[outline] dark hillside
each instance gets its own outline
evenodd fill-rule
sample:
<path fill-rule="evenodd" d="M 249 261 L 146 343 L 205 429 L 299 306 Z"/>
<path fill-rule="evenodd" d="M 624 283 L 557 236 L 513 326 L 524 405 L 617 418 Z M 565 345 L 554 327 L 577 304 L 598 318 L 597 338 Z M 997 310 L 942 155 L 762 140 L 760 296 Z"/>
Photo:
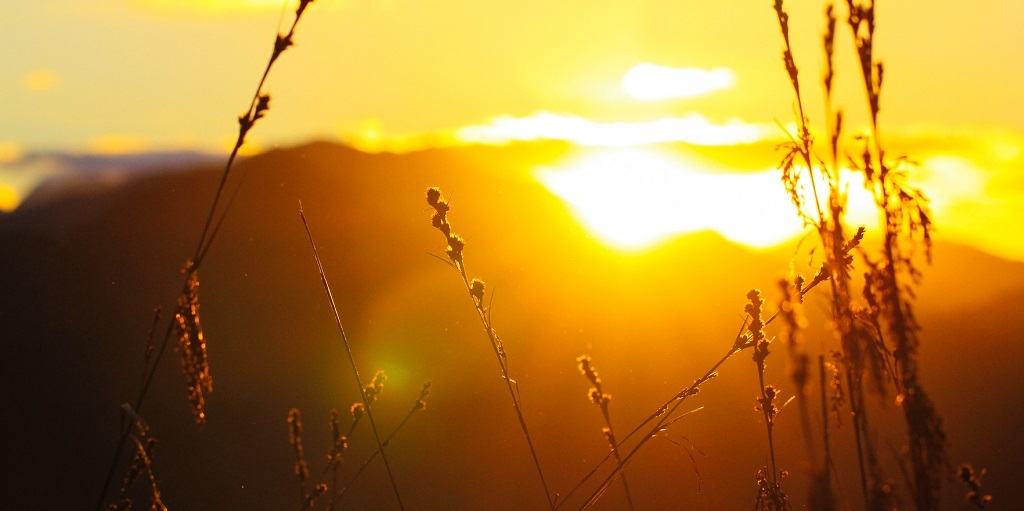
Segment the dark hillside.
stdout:
<path fill-rule="evenodd" d="M 599 412 L 585 399 L 588 385 L 575 369 L 575 357 L 588 352 L 614 398 L 613 419 L 624 432 L 714 363 L 733 341 L 748 288 L 759 287 L 774 300 L 777 279 L 789 269 L 790 250 L 752 252 L 708 232 L 680 239 L 645 255 L 622 255 L 593 240 L 565 214 L 567 207 L 530 176 L 530 169 L 569 152 L 565 145 L 547 144 L 432 150 L 402 155 L 370 155 L 322 142 L 246 159 L 235 171 L 245 181 L 200 277 L 203 315 L 214 379 L 207 426 L 193 426 L 175 353 L 169 352 L 142 413 L 159 441 L 154 467 L 171 509 L 293 509 L 299 506 L 285 419 L 291 407 L 302 409 L 308 459 L 315 474 L 324 465 L 330 408 L 345 410 L 358 398 L 298 215 L 301 199 L 364 377 L 384 368 L 390 377 L 376 412 L 385 432 L 402 418 L 426 379 L 434 382 L 426 411 L 413 419 L 388 452 L 409 509 L 538 509 L 543 506 L 535 475 L 491 352 L 456 273 L 429 254 L 444 255 L 443 238 L 432 228 L 423 193 L 428 186 L 440 186 L 451 199 L 453 229 L 467 239 L 467 265 L 494 290 L 494 323 L 505 342 L 542 461 L 554 487 L 564 494 L 604 453 Z M 119 404 L 135 400 L 154 306 L 161 306 L 167 320 L 181 284 L 179 270 L 192 251 L 218 179 L 216 166 L 142 175 L 117 187 L 24 207 L 0 219 L 0 308 L 5 448 L 1 502 L 13 509 L 82 509 L 93 504 L 116 437 Z M 959 246 L 940 244 L 920 292 L 924 377 L 950 432 L 954 464 L 965 461 L 991 469 L 984 483 L 1000 502 L 1013 502 L 1024 451 L 1020 364 L 1024 357 L 1024 266 Z M 705 455 L 696 457 L 699 481 L 686 451 L 669 441 L 652 443 L 629 469 L 630 482 L 644 509 L 747 509 L 754 499 L 754 472 L 764 462 L 763 427 L 753 409 L 757 382 L 748 354 L 734 358 L 692 403 L 706 409 L 676 424 L 669 434 L 674 442 L 685 436 Z M 804 457 L 796 414 L 779 419 L 783 465 L 795 474 L 789 490 L 802 502 Z M 360 509 L 388 509 L 392 501 L 382 468 L 375 464 L 345 501 Z M 370 430 L 360 428 L 344 458 L 349 472 L 371 452 Z M 785 348 L 779 346 L 769 374 L 786 390 Z M 611 488 L 602 509 L 621 508 L 620 490 Z M 817 352 L 826 340 L 820 328 L 809 333 L 808 345 Z M 946 509 L 962 509 L 962 494 L 953 484 Z M 820 312 L 825 303 L 820 296 L 809 300 L 808 312 Z M 899 448 L 900 429 L 879 443 Z M 847 493 L 855 490 L 853 477 L 843 480 Z"/>

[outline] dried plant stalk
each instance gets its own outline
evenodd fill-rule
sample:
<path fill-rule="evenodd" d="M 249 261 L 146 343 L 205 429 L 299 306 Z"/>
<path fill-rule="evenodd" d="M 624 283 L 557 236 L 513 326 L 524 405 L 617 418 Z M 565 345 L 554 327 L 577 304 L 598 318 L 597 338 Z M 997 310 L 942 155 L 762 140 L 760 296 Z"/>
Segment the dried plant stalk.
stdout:
<path fill-rule="evenodd" d="M 491 323 L 489 309 L 484 303 L 485 283 L 479 279 L 470 279 L 466 270 L 463 251 L 466 244 L 461 237 L 453 233 L 447 215 L 450 210 L 449 204 L 443 197 L 440 190 L 436 187 L 426 190 L 426 201 L 435 211 L 431 221 L 433 226 L 443 234 L 448 245 L 446 251 L 451 265 L 460 275 L 473 302 L 474 307 L 487 335 L 498 362 L 522 431 L 526 440 L 548 504 L 551 509 L 555 509 L 555 502 L 552 497 L 522 411 L 522 406 L 518 392 L 513 386 L 515 382 L 509 375 L 508 362 L 504 346 Z"/>
<path fill-rule="evenodd" d="M 340 316 L 323 267 L 309 226 L 300 204 L 300 216 L 310 242 L 322 285 L 324 289 L 341 337 L 343 346 L 346 353 L 356 381 L 360 388 L 363 410 L 368 418 L 391 484 L 395 497 L 400 509 L 404 510 L 404 505 L 388 459 L 384 451 L 384 446 L 370 406 L 372 402 L 380 392 L 384 377 L 382 372 L 376 373 L 370 385 L 364 385 L 359 373 L 350 344 L 341 321 Z"/>
<path fill-rule="evenodd" d="M 884 72 L 884 64 L 874 59 L 875 1 L 846 0 L 847 24 L 851 30 L 868 106 L 871 134 L 858 138 L 864 142 L 859 158 L 850 158 L 851 166 L 863 174 L 865 186 L 874 197 L 881 221 L 883 238 L 881 258 L 876 262 L 865 257 L 868 268 L 864 293 L 867 308 L 854 305 L 850 284 L 851 260 L 840 257 L 848 245 L 843 226 L 846 199 L 839 178 L 840 168 L 838 159 L 843 116 L 841 110 L 832 115 L 832 94 L 835 75 L 834 59 L 837 18 L 832 2 L 826 6 L 826 28 L 823 44 L 826 58 L 823 80 L 831 162 L 815 161 L 809 124 L 804 112 L 798 77 L 789 39 L 789 19 L 780 0 L 775 0 L 775 9 L 783 36 L 785 68 L 793 86 L 799 114 L 799 133 L 789 145 L 781 165 L 784 184 L 805 223 L 816 227 L 832 272 L 832 314 L 840 344 L 854 427 L 865 507 L 870 510 L 892 509 L 894 502 L 876 455 L 866 408 L 865 393 L 871 391 L 884 400 L 888 381 L 895 386 L 908 428 L 908 449 L 913 475 L 909 484 L 917 511 L 935 511 L 938 507 L 942 476 L 946 466 L 945 437 L 941 422 L 917 375 L 918 326 L 912 311 L 912 296 L 904 280 L 916 282 L 920 275 L 913 262 L 913 254 L 920 244 L 929 256 L 931 219 L 924 194 L 906 184 L 908 159 L 888 160 L 880 140 L 878 119 Z M 808 214 L 797 182 L 802 171 L 808 172 L 817 205 L 817 217 Z M 825 207 L 821 209 L 816 184 L 820 180 L 829 191 Z M 804 161 L 804 171 L 794 164 L 798 157 Z"/>
<path fill-rule="evenodd" d="M 299 482 L 303 494 L 305 494 L 305 485 L 309 477 L 309 472 L 307 463 L 305 459 L 302 441 L 302 433 L 303 429 L 301 419 L 300 409 L 294 408 L 289 411 L 287 421 L 289 428 L 289 442 L 292 448 L 295 459 L 294 468 L 294 472 Z"/>
<path fill-rule="evenodd" d="M 169 323 L 156 356 L 150 360 L 151 347 L 147 349 L 147 367 L 134 408 L 138 413 L 142 409 L 154 376 L 173 333 L 178 329 L 179 347 L 183 342 L 182 332 L 187 332 L 189 336 L 184 342 L 191 348 L 190 360 L 185 362 L 189 383 L 189 400 L 198 422 L 205 422 L 205 393 L 212 391 L 212 381 L 206 356 L 206 344 L 198 320 L 198 294 L 194 296 L 193 281 L 198 285 L 196 273 L 204 260 L 230 208 L 230 200 L 218 219 L 214 222 L 230 174 L 239 151 L 244 144 L 247 135 L 258 120 L 264 117 L 269 108 L 270 95 L 263 93 L 263 87 L 273 65 L 287 48 L 293 46 L 293 38 L 296 27 L 308 7 L 315 0 L 299 0 L 291 27 L 286 34 L 276 34 L 273 50 L 254 94 L 245 113 L 239 117 L 239 133 L 233 148 L 228 157 L 194 253 L 187 267 L 184 284 L 178 301 L 179 311 L 185 314 Z M 119 461 L 129 436 L 130 428 L 126 427 L 121 432 L 95 507 L 96 511 L 102 510 Z M 193 318 L 190 310 L 181 311 L 182 302 L 194 304 L 196 311 Z M 231 199 L 237 195 L 237 187 Z"/>
<path fill-rule="evenodd" d="M 412 416 L 418 412 L 426 409 L 426 399 L 430 392 L 432 382 L 428 381 L 423 384 L 419 396 L 405 416 L 386 438 L 383 443 L 384 446 L 389 445 L 391 441 L 404 427 Z M 353 474 L 345 485 L 335 492 L 330 504 L 330 509 L 334 509 L 334 507 L 340 498 L 351 488 L 353 484 L 373 461 L 374 461 L 381 452 L 378 450 L 373 452 L 360 466 L 358 470 Z"/>
<path fill-rule="evenodd" d="M 592 386 L 588 393 L 590 400 L 601 410 L 605 425 L 602 431 L 617 462 L 621 464 L 622 460 L 610 416 L 609 404 L 613 396 L 604 392 L 601 379 L 592 364 L 589 356 L 583 355 L 577 358 L 578 368 L 582 375 L 588 379 Z M 625 472 L 620 475 L 627 500 L 630 510 L 635 509 Z"/>
<path fill-rule="evenodd" d="M 194 270 L 192 263 L 188 262 L 183 270 L 188 276 L 186 283 L 187 291 L 180 296 L 174 324 L 183 371 L 187 379 L 188 396 L 196 422 L 202 424 L 206 422 L 205 403 L 205 394 L 213 390 L 207 351 L 207 347 L 200 319 L 199 288 L 198 272 Z"/>

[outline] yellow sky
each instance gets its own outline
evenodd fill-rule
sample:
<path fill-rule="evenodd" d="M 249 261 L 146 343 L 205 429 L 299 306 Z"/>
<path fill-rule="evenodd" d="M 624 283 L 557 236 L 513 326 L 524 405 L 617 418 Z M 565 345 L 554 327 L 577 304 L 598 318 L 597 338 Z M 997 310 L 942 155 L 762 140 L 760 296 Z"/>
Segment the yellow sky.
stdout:
<path fill-rule="evenodd" d="M 641 121 L 696 112 L 718 122 L 733 118 L 765 123 L 791 117 L 785 78 L 780 68 L 780 41 L 770 2 L 754 0 L 724 2 L 545 0 L 490 1 L 316 0 L 298 32 L 296 49 L 282 59 L 268 86 L 274 97 L 273 123 L 253 134 L 263 145 L 355 133 L 371 119 L 389 133 L 422 132 L 482 123 L 500 115 L 523 117 L 541 111 L 581 116 L 596 121 Z M 0 142 L 14 142 L 29 148 L 87 148 L 95 137 L 140 137 L 157 149 L 190 144 L 218 148 L 234 133 L 232 125 L 259 75 L 281 13 L 281 2 L 258 0 L 41 0 L 5 4 L 0 29 L 5 74 L 0 89 L 6 103 L 0 122 Z M 967 4 L 943 0 L 884 2 L 879 6 L 878 52 L 887 66 L 883 112 L 886 123 L 997 127 L 1024 131 L 1024 113 L 1017 95 L 1024 68 L 1015 64 L 1024 50 L 1018 27 L 1024 26 L 1024 5 L 1007 0 Z M 623 75 L 641 61 L 674 68 L 727 69 L 733 73 L 734 86 L 698 99 L 635 101 L 620 87 Z M 798 57 L 806 80 L 817 78 L 822 11 L 819 2 L 793 2 L 792 14 Z M 848 65 L 851 53 L 843 51 L 839 60 Z"/>
<path fill-rule="evenodd" d="M 777 122 L 793 121 L 791 95 L 781 64 L 778 27 L 769 1 L 692 2 L 661 0 L 526 0 L 508 1 L 316 0 L 297 31 L 296 47 L 283 56 L 268 83 L 273 109 L 251 136 L 255 147 L 297 143 L 317 138 L 385 147 L 395 135 L 407 143 L 451 137 L 481 141 L 540 130 L 589 144 L 677 140 L 701 144 L 749 142 L 770 136 Z M 0 17 L 0 54 L 5 72 L 0 80 L 0 146 L 13 155 L 43 149 L 111 152 L 185 148 L 221 150 L 234 140 L 236 116 L 242 111 L 263 66 L 282 12 L 282 2 L 267 0 L 40 0 L 5 4 Z M 1016 65 L 1024 51 L 1024 4 L 1005 0 L 967 4 L 950 0 L 885 0 L 878 6 L 878 56 L 887 64 L 881 110 L 884 133 L 896 134 L 904 147 L 925 149 L 911 155 L 932 161 L 947 190 L 962 190 L 958 180 L 968 179 L 973 199 L 935 197 L 950 217 L 946 225 L 970 235 L 978 222 L 1012 225 L 1013 216 L 1023 212 L 1021 169 L 1024 102 L 1018 97 L 1024 66 Z M 822 4 L 789 2 L 796 50 L 812 119 L 820 116 L 818 89 Z M 863 124 L 863 101 L 845 26 L 839 38 L 839 100 L 847 106 L 849 125 Z M 635 87 L 653 81 L 661 83 L 705 84 L 679 97 Z M 1024 247 L 1004 240 L 995 251 L 1024 259 Z"/>

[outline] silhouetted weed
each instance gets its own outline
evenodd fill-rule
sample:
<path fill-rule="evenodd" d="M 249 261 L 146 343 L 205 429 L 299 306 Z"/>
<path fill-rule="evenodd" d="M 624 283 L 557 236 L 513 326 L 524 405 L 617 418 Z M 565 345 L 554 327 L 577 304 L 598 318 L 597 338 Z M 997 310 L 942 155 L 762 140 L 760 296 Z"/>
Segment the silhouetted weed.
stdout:
<path fill-rule="evenodd" d="M 476 278 L 470 279 L 467 272 L 463 252 L 466 244 L 461 237 L 453 233 L 448 217 L 450 207 L 438 188 L 432 187 L 426 191 L 426 202 L 435 210 L 430 223 L 443 234 L 447 243 L 446 253 L 450 261 L 450 265 L 458 272 L 470 297 L 496 357 L 522 431 L 529 448 L 534 464 L 542 485 L 546 500 L 551 508 L 556 508 L 542 470 L 522 409 L 521 399 L 518 390 L 518 384 L 509 374 L 508 361 L 504 346 L 492 325 L 489 307 L 484 305 L 485 282 Z"/>

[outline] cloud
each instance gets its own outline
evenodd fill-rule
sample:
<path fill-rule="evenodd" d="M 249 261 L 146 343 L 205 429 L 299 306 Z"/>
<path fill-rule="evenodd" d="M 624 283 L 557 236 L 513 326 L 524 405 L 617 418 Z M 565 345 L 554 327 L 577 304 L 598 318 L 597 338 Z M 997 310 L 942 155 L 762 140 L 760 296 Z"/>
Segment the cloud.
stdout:
<path fill-rule="evenodd" d="M 19 143 L 12 141 L 0 141 L 0 164 L 3 164 L 15 162 L 21 159 L 24 154 L 24 149 Z"/>
<path fill-rule="evenodd" d="M 752 143 L 777 134 L 778 128 L 770 125 L 749 124 L 735 119 L 721 125 L 713 123 L 700 114 L 692 113 L 682 117 L 668 117 L 646 122 L 598 122 L 578 117 L 544 112 L 540 112 L 528 117 L 520 118 L 504 116 L 493 119 L 488 124 L 463 127 L 455 131 L 456 138 L 464 143 L 504 144 L 513 141 L 548 140 L 563 140 L 586 146 L 620 147 L 669 142 L 683 142 L 695 145 L 710 146 Z"/>
<path fill-rule="evenodd" d="M 963 154 L 936 154 L 923 159 L 913 179 L 929 197 L 938 229 L 938 235 L 966 243 L 1003 257 L 1024 261 L 1024 237 L 1014 234 L 1021 232 L 1020 219 L 1024 217 L 1024 178 L 1024 159 L 1018 157 L 990 167 L 981 155 Z"/>
<path fill-rule="evenodd" d="M 11 211 L 17 208 L 25 198 L 29 196 L 36 188 L 49 179 L 65 173 L 66 169 L 54 158 L 42 157 L 37 157 L 22 154 L 15 160 L 7 161 L 0 165 L 0 211 Z"/>
<path fill-rule="evenodd" d="M 32 91 L 48 91 L 57 88 L 58 80 L 56 74 L 49 70 L 43 69 L 35 69 L 24 74 L 22 78 L 22 86 L 25 90 Z"/>
<path fill-rule="evenodd" d="M 19 175 L 17 168 L 24 155 L 24 149 L 19 143 L 11 141 L 0 141 L 0 212 L 10 212 L 18 207 L 26 193 L 37 184 L 32 182 L 31 186 L 19 186 L 25 179 L 25 175 Z"/>
<path fill-rule="evenodd" d="M 94 137 L 89 144 L 89 151 L 93 153 L 107 155 L 132 154 L 144 153 L 151 149 L 151 144 L 148 138 L 137 135 L 110 134 Z"/>
<path fill-rule="evenodd" d="M 0 182 L 0 212 L 10 212 L 17 208 L 22 199 L 14 188 L 4 183 Z"/>
<path fill-rule="evenodd" d="M 730 69 L 721 67 L 709 70 L 694 68 L 673 68 L 647 63 L 642 63 L 635 66 L 625 73 L 621 82 L 622 87 L 631 97 L 641 100 L 656 100 L 694 97 L 729 88 L 735 83 L 735 75 Z"/>

